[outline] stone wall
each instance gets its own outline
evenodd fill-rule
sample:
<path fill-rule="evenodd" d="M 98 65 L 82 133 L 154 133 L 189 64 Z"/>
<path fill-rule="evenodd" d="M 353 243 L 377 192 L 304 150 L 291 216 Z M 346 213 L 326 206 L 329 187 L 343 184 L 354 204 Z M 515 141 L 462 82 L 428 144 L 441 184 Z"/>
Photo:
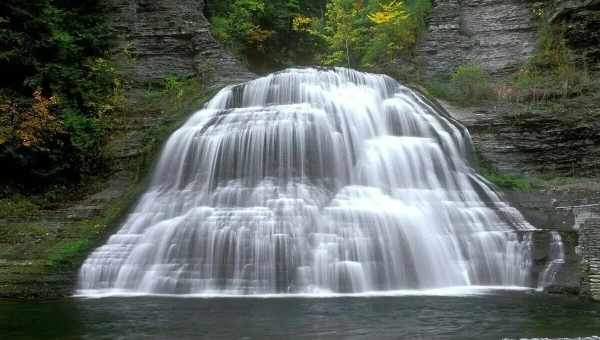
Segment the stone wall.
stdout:
<path fill-rule="evenodd" d="M 582 259 L 581 264 L 581 271 L 583 278 L 581 286 L 582 294 L 596 300 L 600 300 L 600 218 L 596 217 L 587 220 L 582 226 L 580 234 L 580 251 Z"/>
<path fill-rule="evenodd" d="M 416 59 L 428 76 L 439 74 L 448 74 L 462 64 L 473 62 L 478 63 L 495 75 L 501 75 L 513 70 L 518 65 L 526 61 L 535 48 L 537 40 L 537 25 L 533 13 L 533 9 L 539 2 L 520 0 L 434 0 L 431 14 L 428 20 L 429 29 L 416 48 Z"/>

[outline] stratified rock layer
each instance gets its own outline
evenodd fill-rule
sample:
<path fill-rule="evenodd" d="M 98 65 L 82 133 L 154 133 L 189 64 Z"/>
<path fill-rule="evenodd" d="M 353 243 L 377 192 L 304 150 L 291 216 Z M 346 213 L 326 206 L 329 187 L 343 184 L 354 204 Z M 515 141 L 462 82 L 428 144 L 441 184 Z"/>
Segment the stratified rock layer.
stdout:
<path fill-rule="evenodd" d="M 558 111 L 532 112 L 516 106 L 498 104 L 497 106 L 487 105 L 473 108 L 449 109 L 471 132 L 474 144 L 483 157 L 501 171 L 527 173 L 549 173 L 564 176 L 590 177 L 599 175 L 600 163 L 600 121 L 590 118 L 600 114 L 590 95 L 590 100 L 569 102 L 565 109 Z"/>
<path fill-rule="evenodd" d="M 248 80 L 253 76 L 234 58 L 226 52 L 212 36 L 209 23 L 203 14 L 204 0 L 110 0 L 110 5 L 114 7 L 113 25 L 121 35 L 121 47 L 133 61 L 127 63 L 129 70 L 128 74 L 134 82 L 141 83 L 160 81 L 171 75 L 182 76 L 198 75 L 203 78 L 211 77 L 211 83 L 222 85 Z"/>
<path fill-rule="evenodd" d="M 427 75 L 446 74 L 450 73 L 460 65 L 473 62 L 480 64 L 493 74 L 498 75 L 513 70 L 515 66 L 527 60 L 535 48 L 537 39 L 537 26 L 533 12 L 533 8 L 537 2 L 518 0 L 436 0 L 429 19 L 429 29 L 417 47 L 416 52 L 417 60 L 422 64 Z"/>

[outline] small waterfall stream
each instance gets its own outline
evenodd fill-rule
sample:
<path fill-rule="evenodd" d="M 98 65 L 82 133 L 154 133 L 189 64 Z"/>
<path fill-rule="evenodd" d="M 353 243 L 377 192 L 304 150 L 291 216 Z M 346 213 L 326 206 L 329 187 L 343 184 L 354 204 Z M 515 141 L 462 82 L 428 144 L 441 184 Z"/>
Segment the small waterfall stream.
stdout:
<path fill-rule="evenodd" d="M 556 231 L 552 231 L 550 234 L 551 238 L 549 246 L 549 261 L 541 275 L 538 281 L 538 290 L 542 290 L 547 287 L 551 285 L 555 282 L 557 273 L 558 273 L 565 262 L 565 257 L 564 246 L 560 234 Z"/>
<path fill-rule="evenodd" d="M 225 88 L 167 140 L 149 187 L 118 232 L 88 257 L 80 271 L 79 288 L 82 295 L 103 292 L 177 294 L 199 294 L 348 293 L 483 285 L 506 286 L 528 286 L 530 241 L 517 231 L 533 229 L 518 212 L 500 199 L 487 182 L 468 165 L 471 149 L 468 131 L 426 99 L 388 77 L 339 68 L 325 70 L 309 69 L 290 69 L 242 84 Z"/>

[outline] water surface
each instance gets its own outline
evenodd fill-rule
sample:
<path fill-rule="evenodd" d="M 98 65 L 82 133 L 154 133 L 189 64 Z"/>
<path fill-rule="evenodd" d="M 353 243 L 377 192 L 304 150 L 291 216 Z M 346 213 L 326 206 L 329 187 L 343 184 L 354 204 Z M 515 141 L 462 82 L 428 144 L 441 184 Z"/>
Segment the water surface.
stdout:
<path fill-rule="evenodd" d="M 372 297 L 290 298 L 205 298 L 147 297 L 76 298 L 40 303 L 0 302 L 0 339 L 48 338 L 53 339 L 146 339 L 282 339 L 301 338 L 305 339 L 370 338 L 415 339 L 500 339 L 504 337 L 570 337 L 600 334 L 600 305 L 569 298 L 549 296 L 530 292 L 510 291 L 483 295 L 453 296 L 388 296 Z"/>

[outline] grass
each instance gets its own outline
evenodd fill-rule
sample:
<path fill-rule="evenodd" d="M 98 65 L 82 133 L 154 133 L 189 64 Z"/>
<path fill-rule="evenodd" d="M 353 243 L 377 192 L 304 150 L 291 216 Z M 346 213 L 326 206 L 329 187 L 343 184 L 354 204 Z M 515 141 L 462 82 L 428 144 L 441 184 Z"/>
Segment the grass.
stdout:
<path fill-rule="evenodd" d="M 598 183 L 598 179 L 594 178 L 575 176 L 566 176 L 562 174 L 548 172 L 531 175 L 518 174 L 502 172 L 498 170 L 485 160 L 480 161 L 479 173 L 489 181 L 501 189 L 524 192 L 532 192 L 537 189 L 546 188 L 569 187 L 584 187 L 589 189 L 590 183 Z"/>
<path fill-rule="evenodd" d="M 482 173 L 482 175 L 491 182 L 502 189 L 506 189 L 516 191 L 527 192 L 531 192 L 535 189 L 536 185 L 532 182 L 530 178 L 520 175 L 507 174 L 495 172 Z"/>

